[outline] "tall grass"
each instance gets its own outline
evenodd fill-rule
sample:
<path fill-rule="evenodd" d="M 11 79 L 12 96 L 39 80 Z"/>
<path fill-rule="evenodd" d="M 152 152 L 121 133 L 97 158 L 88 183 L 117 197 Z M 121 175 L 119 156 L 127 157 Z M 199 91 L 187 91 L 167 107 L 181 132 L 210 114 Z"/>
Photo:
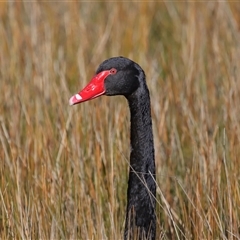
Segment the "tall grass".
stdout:
<path fill-rule="evenodd" d="M 131 58 L 140 64 L 146 73 L 151 95 L 157 171 L 157 239 L 236 239 L 240 237 L 240 194 L 239 190 L 240 164 L 240 27 L 240 4 L 225 1 L 203 2 L 132 2 L 42 2 L 11 1 L 0 3 L 0 161 L 0 239 L 119 239 L 123 237 L 129 158 L 129 114 L 125 98 L 120 97 L 110 98 L 104 97 L 73 107 L 68 107 L 68 99 L 88 82 L 99 64 L 108 57 L 121 55 Z"/>

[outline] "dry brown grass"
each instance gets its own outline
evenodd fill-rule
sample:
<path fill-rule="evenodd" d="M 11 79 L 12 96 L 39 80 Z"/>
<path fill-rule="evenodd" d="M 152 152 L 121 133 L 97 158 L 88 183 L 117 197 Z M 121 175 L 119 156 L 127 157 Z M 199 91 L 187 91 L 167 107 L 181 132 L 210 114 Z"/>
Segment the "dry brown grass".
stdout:
<path fill-rule="evenodd" d="M 73 107 L 68 106 L 68 98 L 86 84 L 99 64 L 108 57 L 122 55 L 131 58 L 140 64 L 146 73 L 151 94 L 156 156 L 158 193 L 157 197 L 158 239 L 237 239 L 240 235 L 240 194 L 239 190 L 240 168 L 240 10 L 239 3 L 220 1 L 199 3 L 195 2 L 119 2 L 41 2 L 0 2 L 0 162 L 0 239 L 122 239 L 125 213 L 129 150 L 129 115 L 126 102 L 122 97 L 109 98 L 104 97 Z"/>

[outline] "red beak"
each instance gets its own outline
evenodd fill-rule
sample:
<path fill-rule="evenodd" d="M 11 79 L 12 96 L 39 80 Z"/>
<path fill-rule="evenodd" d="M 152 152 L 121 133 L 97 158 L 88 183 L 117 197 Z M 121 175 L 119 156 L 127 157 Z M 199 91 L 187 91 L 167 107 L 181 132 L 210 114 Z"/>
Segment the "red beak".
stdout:
<path fill-rule="evenodd" d="M 105 92 L 104 81 L 109 74 L 110 76 L 110 70 L 105 70 L 107 71 L 103 71 L 94 76 L 86 87 L 77 94 L 76 94 L 69 99 L 69 103 L 70 105 L 74 105 L 79 103 L 93 99 L 104 94 Z"/>

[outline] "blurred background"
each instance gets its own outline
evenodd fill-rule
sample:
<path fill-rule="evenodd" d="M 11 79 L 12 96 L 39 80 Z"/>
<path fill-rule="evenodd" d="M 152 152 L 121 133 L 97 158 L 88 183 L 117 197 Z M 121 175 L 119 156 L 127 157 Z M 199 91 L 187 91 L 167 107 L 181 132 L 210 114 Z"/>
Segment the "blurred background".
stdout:
<path fill-rule="evenodd" d="M 72 107 L 68 106 L 68 99 L 82 88 L 91 78 L 100 63 L 107 58 L 120 55 L 130 58 L 139 64 L 145 71 L 151 96 L 157 175 L 157 239 L 236 239 L 240 237 L 240 173 L 240 3 L 231 1 L 180 1 L 150 1 L 132 2 L 84 1 L 54 2 L 0 1 L 0 204 L 0 239 L 121 239 L 123 235 L 125 215 L 130 146 L 129 137 L 129 112 L 126 100 L 119 96 L 114 98 L 104 97 Z"/>

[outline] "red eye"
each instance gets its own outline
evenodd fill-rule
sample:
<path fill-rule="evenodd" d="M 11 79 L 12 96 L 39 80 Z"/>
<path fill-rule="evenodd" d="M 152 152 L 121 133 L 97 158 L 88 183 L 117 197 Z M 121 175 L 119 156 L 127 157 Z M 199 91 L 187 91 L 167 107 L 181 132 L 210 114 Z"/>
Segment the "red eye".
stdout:
<path fill-rule="evenodd" d="M 113 75 L 117 73 L 117 70 L 115 68 L 111 68 L 113 69 L 110 69 L 110 74 Z"/>

